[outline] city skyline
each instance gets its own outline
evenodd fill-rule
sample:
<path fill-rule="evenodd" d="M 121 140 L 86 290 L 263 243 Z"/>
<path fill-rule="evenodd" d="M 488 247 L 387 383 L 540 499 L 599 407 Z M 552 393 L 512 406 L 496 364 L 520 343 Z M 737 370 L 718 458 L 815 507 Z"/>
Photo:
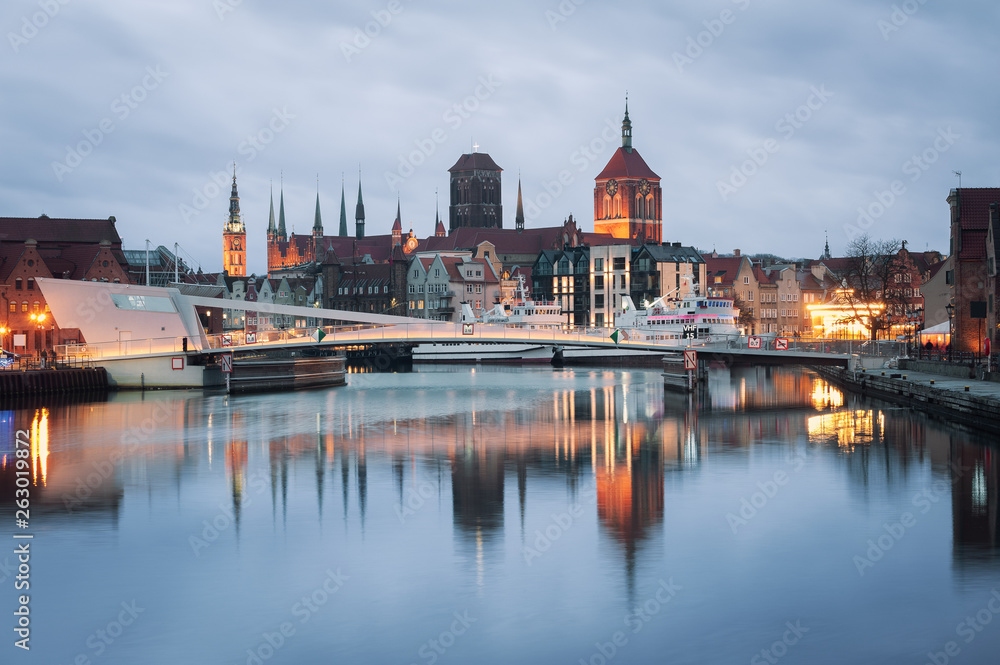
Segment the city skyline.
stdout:
<path fill-rule="evenodd" d="M 248 272 L 263 272 L 270 185 L 284 190 L 289 232 L 309 233 L 318 189 L 330 232 L 335 229 L 343 177 L 349 206 L 361 166 L 369 234 L 389 233 L 400 197 L 403 229 L 433 236 L 436 204 L 447 211 L 448 167 L 476 144 L 504 169 L 504 227 L 512 229 L 518 174 L 523 185 L 527 228 L 560 224 L 570 213 L 591 231 L 594 179 L 619 145 L 626 90 L 636 147 L 663 180 L 663 239 L 723 252 L 773 253 L 791 258 L 818 257 L 828 231 L 833 254 L 843 254 L 853 228 L 909 241 L 912 248 L 948 251 L 948 190 L 956 186 L 989 187 L 1000 181 L 995 155 L 998 135 L 990 114 L 997 94 L 968 80 L 996 59 L 987 30 L 998 10 L 987 3 L 963 3 L 961 10 L 916 2 L 872 6 L 860 3 L 765 7 L 744 0 L 687 8 L 636 6 L 628 12 L 609 11 L 593 3 L 518 4 L 480 10 L 417 7 L 401 1 L 359 8 L 286 5 L 280 10 L 223 0 L 200 8 L 14 3 L 0 13 L 6 44 L 0 68 L 7 92 L 0 128 L 9 151 L 0 196 L 6 216 L 117 218 L 127 248 L 179 244 L 208 271 L 220 270 L 232 160 L 237 161 L 242 212 L 248 235 Z M 869 213 L 872 224 L 861 229 L 859 208 Z M 630 34 L 626 47 L 608 34 Z"/>

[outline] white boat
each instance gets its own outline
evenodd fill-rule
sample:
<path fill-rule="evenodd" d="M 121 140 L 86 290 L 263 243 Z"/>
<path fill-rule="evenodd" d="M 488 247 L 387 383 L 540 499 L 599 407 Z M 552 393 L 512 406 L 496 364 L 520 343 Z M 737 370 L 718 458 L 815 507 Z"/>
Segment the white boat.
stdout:
<path fill-rule="evenodd" d="M 743 333 L 737 324 L 739 312 L 731 299 L 700 296 L 685 281 L 688 291 L 684 297 L 670 298 L 673 292 L 659 298 L 643 309 L 637 308 L 629 296 L 623 296 L 623 311 L 618 314 L 615 328 L 593 328 L 583 334 L 608 337 L 617 332 L 619 342 L 642 341 L 680 348 L 694 347 L 737 339 Z M 433 343 L 417 345 L 413 350 L 414 362 L 547 362 L 553 360 L 554 346 L 535 343 Z M 559 304 L 534 301 L 529 298 L 522 278 L 515 297 L 496 306 L 481 317 L 476 317 L 467 303 L 462 305 L 462 323 L 502 325 L 523 329 L 562 329 L 565 325 Z M 618 348 L 598 350 L 561 344 L 558 348 L 562 361 L 578 362 L 602 358 L 620 360 L 645 356 L 660 356 L 660 352 L 635 349 L 624 345 Z"/>
<path fill-rule="evenodd" d="M 619 340 L 647 341 L 679 346 L 691 346 L 726 342 L 739 338 L 743 332 L 738 324 L 739 309 L 735 307 L 733 299 L 702 296 L 690 287 L 690 281 L 685 279 L 686 293 L 679 297 L 670 297 L 675 291 L 660 297 L 643 308 L 637 308 L 629 296 L 623 296 L 623 310 L 617 317 L 615 326 L 620 335 Z"/>
<path fill-rule="evenodd" d="M 555 302 L 535 301 L 529 297 L 523 276 L 519 276 L 514 296 L 508 298 L 480 316 L 476 316 L 468 303 L 461 304 L 461 323 L 497 325 L 526 330 L 562 330 L 565 324 L 561 306 Z M 417 345 L 413 350 L 413 361 L 419 362 L 550 362 L 553 355 L 552 345 L 532 343 L 427 343 Z"/>

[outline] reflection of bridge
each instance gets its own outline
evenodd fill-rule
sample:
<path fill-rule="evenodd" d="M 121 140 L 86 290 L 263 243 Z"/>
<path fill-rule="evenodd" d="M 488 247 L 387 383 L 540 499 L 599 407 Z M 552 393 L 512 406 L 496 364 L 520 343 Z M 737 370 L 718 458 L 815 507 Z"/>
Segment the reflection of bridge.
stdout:
<path fill-rule="evenodd" d="M 117 371 L 120 376 L 141 374 L 144 385 L 202 385 L 196 378 L 173 373 L 188 367 L 173 359 L 180 357 L 203 357 L 235 351 L 260 351 L 367 345 L 412 345 L 435 342 L 449 344 L 527 343 L 557 350 L 566 348 L 591 349 L 597 357 L 611 349 L 651 353 L 678 353 L 684 348 L 665 334 L 657 331 L 631 333 L 628 340 L 612 341 L 608 328 L 582 331 L 535 330 L 499 325 L 452 323 L 370 313 L 201 297 L 183 294 L 176 288 L 146 287 L 131 285 L 41 279 L 37 280 L 61 328 L 79 328 L 87 343 L 60 347 L 61 355 L 92 360 Z M 782 351 L 733 347 L 728 343 L 698 345 L 702 360 L 721 360 L 729 364 L 847 364 L 850 356 L 792 347 Z M 218 309 L 288 316 L 294 319 L 336 323 L 282 330 L 206 335 L 198 313 Z M 133 368 L 121 371 L 124 361 Z"/>

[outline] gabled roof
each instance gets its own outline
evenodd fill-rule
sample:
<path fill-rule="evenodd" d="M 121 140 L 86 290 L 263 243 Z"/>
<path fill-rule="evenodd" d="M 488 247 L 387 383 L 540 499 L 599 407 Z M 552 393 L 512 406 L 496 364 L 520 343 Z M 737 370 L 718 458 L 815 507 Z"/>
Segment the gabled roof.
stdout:
<path fill-rule="evenodd" d="M 704 254 L 702 257 L 706 264 L 706 271 L 710 286 L 715 283 L 715 277 L 721 277 L 720 285 L 732 285 L 734 282 L 739 272 L 743 261 L 745 257 L 740 256 L 726 257 L 714 257 L 710 254 Z"/>
<path fill-rule="evenodd" d="M 84 219 L 50 218 L 44 215 L 37 218 L 20 218 L 0 217 L 0 241 L 9 242 L 23 242 L 31 237 L 41 244 L 57 242 L 61 243 L 98 243 L 105 239 L 120 248 L 122 240 L 111 218 L 105 219 Z"/>
<path fill-rule="evenodd" d="M 959 230 L 961 234 L 958 255 L 959 260 L 984 260 L 986 256 L 986 235 L 989 224 L 989 205 L 994 202 L 1000 201 L 1000 188 L 962 188 L 954 190 L 958 194 L 959 217 Z"/>
<path fill-rule="evenodd" d="M 661 177 L 651 170 L 635 148 L 632 148 L 630 152 L 623 147 L 619 147 L 614 154 L 604 169 L 595 179 L 599 181 L 614 178 L 618 179 L 637 178 L 643 178 L 650 180 L 659 181 Z"/>
<path fill-rule="evenodd" d="M 454 172 L 476 170 L 484 170 L 503 171 L 488 154 L 475 152 L 470 154 L 463 154 L 453 166 L 449 170 L 449 172 Z"/>

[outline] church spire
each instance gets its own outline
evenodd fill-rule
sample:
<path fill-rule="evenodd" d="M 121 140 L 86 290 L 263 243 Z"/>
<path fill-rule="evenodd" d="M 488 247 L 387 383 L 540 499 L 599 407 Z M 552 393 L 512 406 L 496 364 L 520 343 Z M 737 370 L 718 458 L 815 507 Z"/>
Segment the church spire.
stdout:
<path fill-rule="evenodd" d="M 342 196 L 340 214 L 339 236 L 344 237 L 348 236 L 346 212 L 346 204 L 344 184 L 342 176 Z"/>
<path fill-rule="evenodd" d="M 401 218 L 400 203 L 398 195 L 397 197 L 397 214 L 391 230 L 393 246 L 401 244 L 401 237 L 402 231 Z"/>
<path fill-rule="evenodd" d="M 233 180 L 230 200 L 229 217 L 226 226 L 226 231 L 237 233 L 246 231 L 242 221 L 240 212 L 239 201 L 236 178 L 236 166 L 234 161 Z"/>
<path fill-rule="evenodd" d="M 361 175 L 359 169 L 359 182 L 358 199 L 356 209 L 356 238 L 360 239 L 365 237 L 364 236 L 365 214 L 362 193 Z"/>
<path fill-rule="evenodd" d="M 438 192 L 436 188 L 435 193 L 436 208 L 435 219 L 435 237 L 446 237 L 446 232 L 443 224 L 440 218 L 439 211 Z"/>
<path fill-rule="evenodd" d="M 628 97 L 626 92 L 625 113 L 622 126 L 622 146 L 629 154 L 632 150 L 632 127 L 628 112 Z"/>
<path fill-rule="evenodd" d="M 317 177 L 317 190 L 314 223 L 312 230 L 313 238 L 318 238 L 323 236 L 323 227 L 321 217 L 320 203 L 318 187 L 318 175 Z"/>
<path fill-rule="evenodd" d="M 830 250 L 828 236 L 828 232 L 826 235 L 826 239 L 823 256 L 821 257 L 823 260 L 832 258 Z"/>
<path fill-rule="evenodd" d="M 277 233 L 275 221 L 275 217 L 273 201 L 273 186 L 272 184 L 270 195 L 270 204 L 269 219 L 267 233 L 268 241 L 273 242 Z"/>
<path fill-rule="evenodd" d="M 518 186 L 518 191 L 516 212 L 515 221 L 515 229 L 519 232 L 524 231 L 524 218 L 522 194 L 520 177 L 519 175 Z"/>
<path fill-rule="evenodd" d="M 280 194 L 278 232 L 277 230 L 278 240 L 283 241 L 287 240 L 286 226 L 285 221 L 285 214 L 283 200 L 283 177 L 279 189 Z"/>

